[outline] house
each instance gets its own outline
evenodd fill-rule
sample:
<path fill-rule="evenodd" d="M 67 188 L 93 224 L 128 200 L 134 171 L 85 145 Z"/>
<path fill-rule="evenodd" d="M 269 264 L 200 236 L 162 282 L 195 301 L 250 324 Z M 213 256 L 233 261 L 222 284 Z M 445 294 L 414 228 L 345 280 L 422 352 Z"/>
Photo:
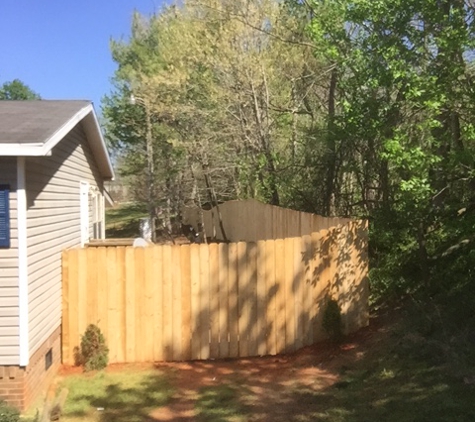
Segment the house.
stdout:
<path fill-rule="evenodd" d="M 61 253 L 64 249 L 85 244 L 90 238 L 104 238 L 104 181 L 113 179 L 113 169 L 92 104 L 87 101 L 0 101 L 0 397 L 23 409 L 30 405 L 39 392 L 53 376 L 60 362 L 61 320 L 62 295 L 61 286 Z"/>

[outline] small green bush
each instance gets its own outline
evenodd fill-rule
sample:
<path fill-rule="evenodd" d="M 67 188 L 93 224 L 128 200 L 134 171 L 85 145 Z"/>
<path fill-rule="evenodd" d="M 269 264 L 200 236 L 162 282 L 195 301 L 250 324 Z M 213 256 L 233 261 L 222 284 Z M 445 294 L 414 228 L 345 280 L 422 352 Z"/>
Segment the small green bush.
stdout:
<path fill-rule="evenodd" d="M 107 347 L 105 339 L 100 329 L 95 324 L 90 324 L 87 328 L 81 340 L 80 351 L 80 363 L 84 365 L 85 371 L 98 370 L 105 368 L 108 363 L 108 356 L 109 350 Z"/>
<path fill-rule="evenodd" d="M 4 402 L 0 400 L 0 422 L 18 422 L 20 419 L 20 414 L 18 410 Z"/>
<path fill-rule="evenodd" d="M 341 314 L 340 308 L 337 301 L 333 299 L 329 299 L 327 302 L 323 317 L 323 321 L 322 324 L 323 328 L 332 340 L 336 341 L 340 341 L 343 337 L 342 325 Z"/>

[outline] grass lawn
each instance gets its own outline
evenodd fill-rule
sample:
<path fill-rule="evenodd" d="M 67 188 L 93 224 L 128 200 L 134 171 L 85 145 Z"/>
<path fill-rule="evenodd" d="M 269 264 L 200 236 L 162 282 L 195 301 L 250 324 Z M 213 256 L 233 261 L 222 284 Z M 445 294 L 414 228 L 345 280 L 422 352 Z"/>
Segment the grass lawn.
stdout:
<path fill-rule="evenodd" d="M 475 365 L 450 349 L 443 339 L 430 331 L 425 332 L 430 325 L 418 324 L 412 316 L 397 314 L 376 322 L 369 328 L 347 338 L 343 344 L 320 344 L 290 355 L 236 360 L 158 364 L 153 368 L 138 370 L 124 366 L 123 370 L 114 369 L 94 374 L 77 374 L 66 377 L 60 385 L 70 389 L 62 421 L 73 422 L 179 421 L 218 422 L 265 421 L 386 422 L 454 422 L 475 421 Z"/>
<path fill-rule="evenodd" d="M 120 205 L 120 207 L 108 209 L 106 211 L 106 238 L 127 238 L 138 237 L 140 234 L 140 219 L 148 216 L 146 205 L 135 203 L 128 203 Z"/>
<path fill-rule="evenodd" d="M 77 421 L 126 422 L 138 422 L 146 420 L 149 412 L 158 406 L 162 406 L 169 401 L 172 391 L 165 375 L 157 371 L 146 370 L 136 371 L 124 370 L 116 372 L 104 372 L 77 374 L 66 377 L 61 383 L 61 388 L 67 388 L 69 392 L 61 420 L 70 422 Z"/>
<path fill-rule="evenodd" d="M 204 422 L 207 421 L 211 422 L 230 421 L 240 422 L 248 420 L 251 410 L 242 404 L 240 399 L 243 392 L 239 387 L 225 383 L 214 387 L 206 387 L 199 390 L 196 398 L 195 407 L 196 420 Z"/>

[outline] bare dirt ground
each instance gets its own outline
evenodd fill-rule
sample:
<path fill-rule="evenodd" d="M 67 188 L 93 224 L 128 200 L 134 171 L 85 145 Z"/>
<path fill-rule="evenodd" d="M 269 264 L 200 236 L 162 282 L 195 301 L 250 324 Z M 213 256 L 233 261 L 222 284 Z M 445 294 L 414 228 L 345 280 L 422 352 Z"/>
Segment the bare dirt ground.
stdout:
<path fill-rule="evenodd" d="M 298 415 L 307 415 L 313 411 L 315 393 L 329 388 L 339 380 L 339 370 L 364 356 L 366 351 L 382 333 L 378 323 L 373 321 L 370 327 L 365 328 L 347 338 L 343 344 L 337 345 L 328 342 L 305 348 L 295 353 L 270 357 L 265 357 L 219 361 L 176 363 L 159 363 L 154 365 L 159 369 L 173 372 L 172 384 L 180 394 L 173 397 L 169 405 L 158 409 L 151 414 L 152 421 L 173 421 L 190 422 L 195 420 L 195 401 L 199 391 L 207 387 L 214 387 L 224 384 L 245 386 L 247 393 L 243 396 L 250 415 L 246 420 L 253 421 L 281 421 L 298 420 Z"/>
<path fill-rule="evenodd" d="M 263 421 L 271 421 L 314 420 L 309 416 L 315 412 L 315 397 L 321 394 L 324 400 L 323 392 L 339 381 L 340 370 L 363 358 L 367 352 L 385 334 L 381 321 L 372 319 L 370 326 L 347 337 L 343 343 L 338 345 L 330 342 L 323 342 L 286 355 L 239 359 L 181 362 L 164 362 L 152 364 L 122 365 L 110 365 L 106 371 L 130 371 L 154 368 L 166 373 L 174 393 L 168 405 L 155 409 L 150 413 L 148 422 L 170 421 L 185 422 L 193 422 L 197 420 L 197 400 L 204 389 L 210 388 L 219 391 L 220 387 L 233 386 L 239 389 L 239 402 L 246 407 L 245 420 L 254 422 Z M 82 372 L 81 368 L 62 367 L 59 376 Z"/>

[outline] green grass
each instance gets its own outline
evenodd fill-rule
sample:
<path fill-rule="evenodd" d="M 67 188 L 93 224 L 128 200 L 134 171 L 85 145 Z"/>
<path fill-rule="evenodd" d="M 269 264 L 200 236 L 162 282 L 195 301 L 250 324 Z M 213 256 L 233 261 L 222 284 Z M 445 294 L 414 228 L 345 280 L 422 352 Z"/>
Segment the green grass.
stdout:
<path fill-rule="evenodd" d="M 473 405 L 474 390 L 457 379 L 451 377 L 438 368 L 427 365 L 422 362 L 418 363 L 389 354 L 374 361 L 362 362 L 347 370 L 342 376 L 342 380 L 326 391 L 312 397 L 315 407 L 309 416 L 322 420 L 334 422 L 398 421 L 402 422 L 425 421 L 439 421 L 450 422 L 475 420 L 475 409 Z M 306 396 L 308 401 L 308 391 L 296 391 L 295 401 L 299 401 Z"/>
<path fill-rule="evenodd" d="M 83 374 L 66 377 L 61 386 L 67 388 L 69 392 L 63 411 L 62 421 L 134 422 L 140 422 L 146 420 L 150 411 L 167 403 L 171 396 L 172 390 L 166 377 L 158 371 L 123 371 L 115 373 L 99 372 L 93 375 L 89 374 Z"/>
<path fill-rule="evenodd" d="M 146 205 L 137 203 L 127 203 L 115 208 L 106 210 L 106 238 L 127 238 L 138 237 L 140 234 L 140 219 L 148 216 Z"/>
<path fill-rule="evenodd" d="M 239 392 L 237 388 L 228 384 L 222 384 L 217 386 L 204 388 L 200 390 L 195 406 L 197 414 L 197 420 L 201 422 L 239 422 L 247 420 L 246 414 L 249 412 L 239 401 Z"/>
<path fill-rule="evenodd" d="M 295 388 L 292 399 L 294 403 L 308 403 L 307 411 L 289 420 L 308 421 L 314 420 L 333 422 L 365 422 L 369 421 L 388 422 L 431 422 L 438 421 L 442 422 L 475 421 L 475 408 L 473 400 L 475 396 L 475 386 L 464 381 L 464 375 L 475 374 L 475 362 L 467 357 L 468 348 L 456 347 L 458 333 L 452 326 L 454 321 L 437 317 L 439 324 L 433 325 L 435 321 L 431 320 L 437 312 L 422 311 L 419 306 L 412 304 L 404 310 L 396 323 L 392 320 L 384 329 L 389 332 L 369 347 L 362 358 L 342 365 L 338 370 L 340 378 L 332 387 L 320 392 L 311 391 L 307 388 Z M 446 338 L 447 330 L 451 330 L 451 338 Z"/>

